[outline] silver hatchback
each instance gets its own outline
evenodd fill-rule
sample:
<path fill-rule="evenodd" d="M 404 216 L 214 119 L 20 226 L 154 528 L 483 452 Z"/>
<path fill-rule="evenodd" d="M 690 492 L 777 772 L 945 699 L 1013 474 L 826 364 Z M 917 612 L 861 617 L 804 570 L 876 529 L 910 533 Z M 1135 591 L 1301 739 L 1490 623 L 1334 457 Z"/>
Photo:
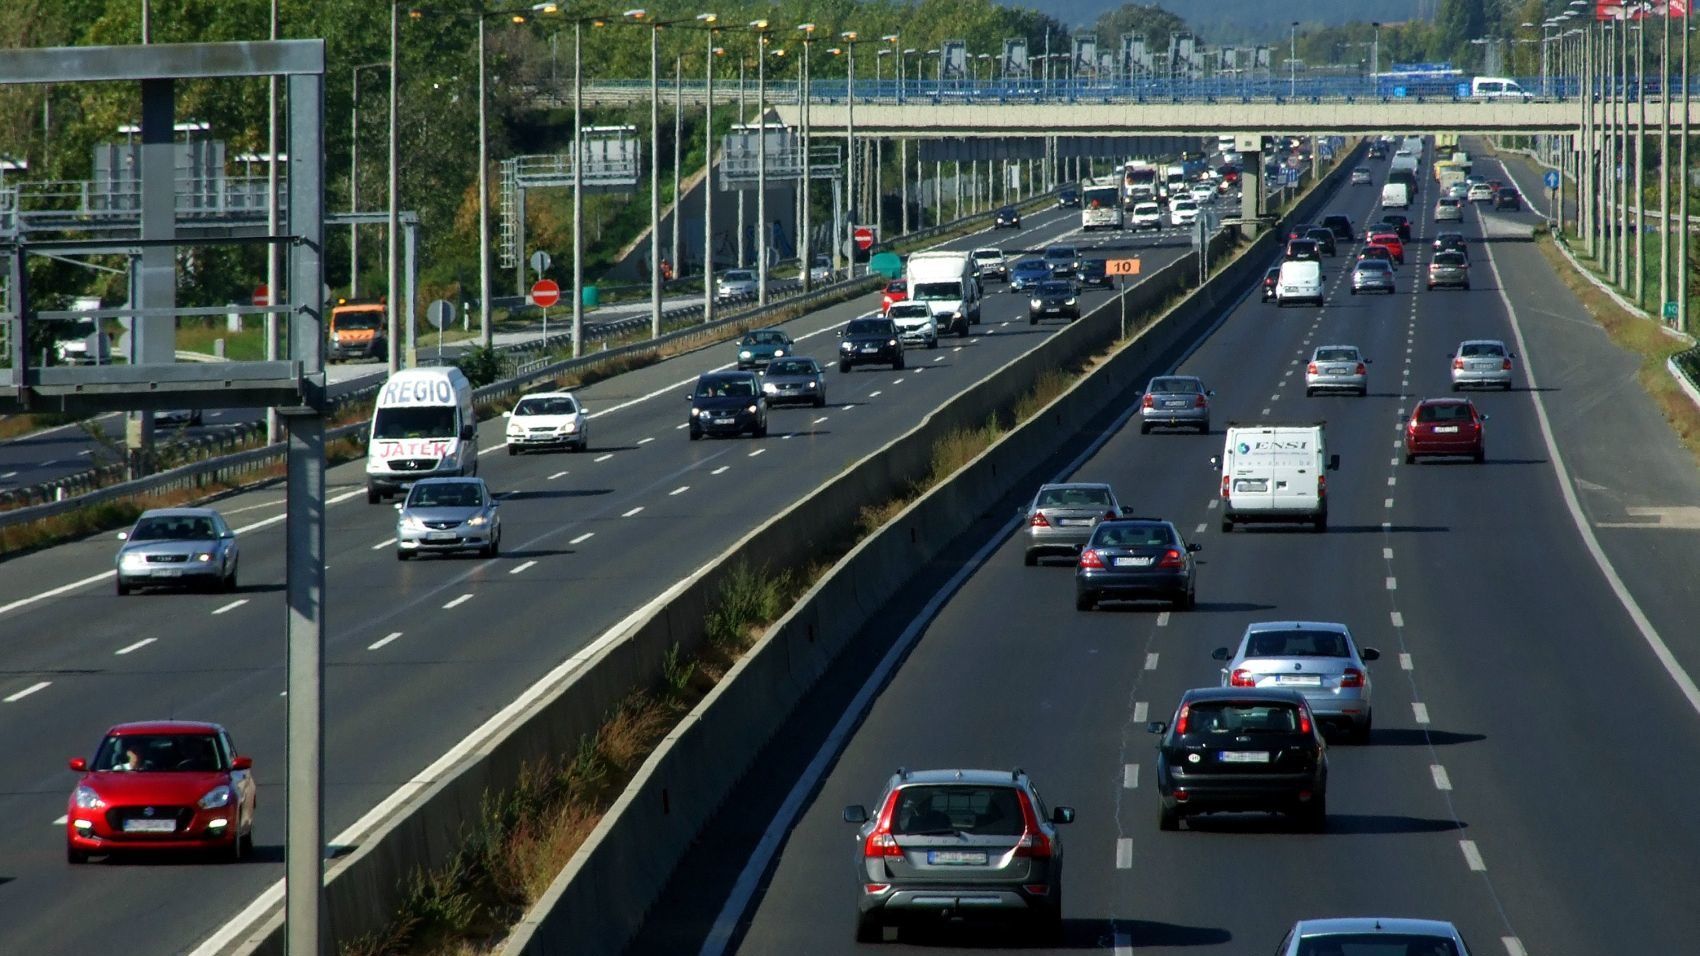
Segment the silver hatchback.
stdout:
<path fill-rule="evenodd" d="M 1370 360 L 1364 357 L 1356 346 L 1349 345 L 1324 345 L 1316 348 L 1306 367 L 1305 386 L 1307 397 L 1321 391 L 1335 391 L 1354 392 L 1360 396 L 1367 394 L 1367 365 Z"/>
<path fill-rule="evenodd" d="M 1029 566 L 1037 565 L 1039 557 L 1049 554 L 1065 554 L 1072 557 L 1083 547 L 1100 521 L 1121 516 L 1122 512 L 1111 486 L 1101 483 L 1059 483 L 1042 485 L 1029 505 L 1017 511 L 1023 520 L 1025 534 L 1024 563 Z"/>
<path fill-rule="evenodd" d="M 1160 376 L 1151 380 L 1142 399 L 1140 430 L 1142 434 L 1149 433 L 1152 428 L 1162 426 L 1195 428 L 1204 435 L 1210 431 L 1210 398 L 1216 393 L 1206 388 L 1202 380 L 1194 376 Z"/>
<path fill-rule="evenodd" d="M 1502 340 L 1466 340 L 1448 357 L 1451 361 L 1450 377 L 1453 391 L 1458 391 L 1465 387 L 1497 387 L 1508 391 L 1512 385 L 1515 354 L 1511 353 Z"/>
<path fill-rule="evenodd" d="M 499 553 L 501 533 L 499 506 L 481 477 L 427 479 L 416 482 L 411 488 L 406 499 L 395 506 L 398 512 L 396 530 L 398 560 L 407 560 L 423 552 L 451 553 L 470 550 L 492 558 Z"/>
<path fill-rule="evenodd" d="M 1378 259 L 1361 259 L 1355 265 L 1351 276 L 1350 295 L 1356 295 L 1361 292 L 1383 292 L 1393 295 L 1397 290 L 1394 272 L 1389 261 Z"/>
<path fill-rule="evenodd" d="M 1253 687 L 1296 691 L 1303 695 L 1320 723 L 1344 728 L 1356 743 L 1368 742 L 1372 724 L 1371 682 L 1366 663 L 1380 659 L 1377 649 L 1358 648 L 1345 624 L 1308 621 L 1280 621 L 1249 624 L 1236 651 L 1218 647 L 1212 658 L 1226 662 L 1220 673 L 1222 687 Z"/>

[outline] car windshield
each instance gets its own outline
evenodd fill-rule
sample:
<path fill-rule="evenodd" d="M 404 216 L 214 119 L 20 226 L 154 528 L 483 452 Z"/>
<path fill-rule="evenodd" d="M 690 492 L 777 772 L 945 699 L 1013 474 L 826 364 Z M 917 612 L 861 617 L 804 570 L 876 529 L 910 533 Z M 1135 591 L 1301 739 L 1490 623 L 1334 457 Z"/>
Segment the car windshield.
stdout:
<path fill-rule="evenodd" d="M 1298 711 L 1295 705 L 1281 703 L 1212 701 L 1200 701 L 1189 704 L 1187 711 L 1186 733 L 1231 736 L 1264 733 L 1294 733 L 1300 725 Z"/>
<path fill-rule="evenodd" d="M 415 485 L 409 494 L 406 505 L 410 508 L 466 508 L 479 507 L 484 503 L 479 486 L 472 482 L 446 482 L 442 483 L 423 483 Z"/>
<path fill-rule="evenodd" d="M 975 250 L 972 254 L 976 260 L 993 260 L 1002 258 L 1002 253 L 997 250 Z"/>
<path fill-rule="evenodd" d="M 927 318 L 931 316 L 931 310 L 925 303 L 902 303 L 893 305 L 886 314 L 892 319 L 907 318 Z"/>
<path fill-rule="evenodd" d="M 1043 282 L 1038 286 L 1037 294 L 1044 296 L 1067 296 L 1072 294 L 1073 290 L 1069 284 L 1062 282 Z"/>
<path fill-rule="evenodd" d="M 1248 639 L 1244 654 L 1245 658 L 1290 657 L 1329 657 L 1342 658 L 1350 656 L 1349 643 L 1344 633 L 1330 630 L 1304 629 L 1300 630 L 1264 630 L 1253 633 Z"/>
<path fill-rule="evenodd" d="M 1357 268 L 1358 272 L 1371 273 L 1387 273 L 1391 271 L 1391 267 L 1385 260 L 1377 259 L 1367 259 L 1358 263 Z"/>
<path fill-rule="evenodd" d="M 1511 188 L 1503 188 L 1499 190 L 1499 196 L 1502 198 L 1514 198 L 1518 195 L 1515 189 Z"/>
<path fill-rule="evenodd" d="M 1172 547 L 1178 544 L 1175 534 L 1166 526 L 1153 524 L 1140 525 L 1107 523 L 1099 526 L 1091 541 L 1092 547 Z"/>
<path fill-rule="evenodd" d="M 1015 207 L 1007 206 L 999 208 L 998 215 L 1007 217 L 1012 216 L 1016 213 Z"/>
<path fill-rule="evenodd" d="M 1114 505 L 1109 489 L 1100 487 L 1077 487 L 1046 488 L 1038 494 L 1036 505 L 1040 508 L 1080 508 L 1109 509 Z"/>
<path fill-rule="evenodd" d="M 154 516 L 142 518 L 127 536 L 129 541 L 164 540 L 205 540 L 217 537 L 217 531 L 213 522 L 209 517 L 195 516 Z"/>
<path fill-rule="evenodd" d="M 1424 935 L 1411 935 L 1394 933 L 1377 932 L 1366 934 L 1331 934 L 1326 936 L 1300 939 L 1297 956 L 1459 956 L 1459 952 L 1451 940 Z"/>
<path fill-rule="evenodd" d="M 768 376 L 797 375 L 811 375 L 819 370 L 812 359 L 781 359 L 769 365 L 767 372 Z"/>
<path fill-rule="evenodd" d="M 1137 215 L 1146 215 L 1157 214 L 1160 208 L 1154 203 L 1137 204 L 1132 212 Z"/>
<path fill-rule="evenodd" d="M 891 819 L 891 832 L 896 835 L 914 836 L 968 834 L 987 836 L 1020 836 L 1025 830 L 1025 818 L 1016 789 L 1007 786 L 917 785 L 904 788 L 900 793 Z"/>
<path fill-rule="evenodd" d="M 102 741 L 91 768 L 97 771 L 198 772 L 214 772 L 228 769 L 215 736 L 203 733 L 177 734 L 136 734 L 108 736 Z"/>
<path fill-rule="evenodd" d="M 890 322 L 875 320 L 853 320 L 846 327 L 846 336 L 871 336 L 890 335 L 893 329 Z"/>
<path fill-rule="evenodd" d="M 1503 357 L 1505 350 L 1502 344 L 1491 342 L 1474 342 L 1472 343 L 1464 343 L 1460 348 L 1460 355 L 1464 357 Z"/>
<path fill-rule="evenodd" d="M 1354 348 L 1340 347 L 1320 348 L 1316 350 L 1315 361 L 1341 361 L 1354 362 L 1359 360 L 1359 352 Z"/>
<path fill-rule="evenodd" d="M 1072 247 L 1050 247 L 1045 250 L 1044 254 L 1044 258 L 1049 259 L 1075 259 L 1076 253 Z"/>
<path fill-rule="evenodd" d="M 748 378 L 712 379 L 699 382 L 696 393 L 698 397 L 752 397 L 756 394 L 755 387 Z"/>
<path fill-rule="evenodd" d="M 913 298 L 922 300 L 933 299 L 956 300 L 962 298 L 963 292 L 962 284 L 958 282 L 921 282 L 916 284 L 912 294 Z"/>
<path fill-rule="evenodd" d="M 786 337 L 783 333 L 775 331 L 756 331 L 747 334 L 740 342 L 744 345 L 783 345 L 786 341 Z"/>
<path fill-rule="evenodd" d="M 374 421 L 373 434 L 376 439 L 391 440 L 438 438 L 446 439 L 456 437 L 456 407 L 444 405 L 440 406 L 402 406 L 382 407 L 377 410 Z"/>
<path fill-rule="evenodd" d="M 1036 272 L 1048 268 L 1041 260 L 1025 260 L 1017 264 L 1016 269 L 1018 271 Z"/>
<path fill-rule="evenodd" d="M 569 415 L 577 413 L 577 406 L 572 398 L 564 396 L 548 396 L 522 399 L 515 408 L 513 412 L 515 416 L 546 415 Z"/>
<path fill-rule="evenodd" d="M 722 275 L 722 281 L 729 282 L 754 281 L 755 277 L 753 271 L 745 270 L 729 270 Z"/>
<path fill-rule="evenodd" d="M 340 331 L 349 330 L 375 330 L 379 328 L 383 317 L 381 312 L 367 310 L 350 312 L 333 313 L 332 321 L 335 328 Z"/>
<path fill-rule="evenodd" d="M 1454 423 L 1471 421 L 1473 417 L 1468 405 L 1461 403 L 1424 404 L 1418 408 L 1416 417 L 1419 422 L 1428 423 Z"/>
<path fill-rule="evenodd" d="M 1181 377 L 1155 378 L 1149 386 L 1150 393 L 1177 394 L 1175 393 L 1194 394 L 1204 391 L 1198 379 Z"/>

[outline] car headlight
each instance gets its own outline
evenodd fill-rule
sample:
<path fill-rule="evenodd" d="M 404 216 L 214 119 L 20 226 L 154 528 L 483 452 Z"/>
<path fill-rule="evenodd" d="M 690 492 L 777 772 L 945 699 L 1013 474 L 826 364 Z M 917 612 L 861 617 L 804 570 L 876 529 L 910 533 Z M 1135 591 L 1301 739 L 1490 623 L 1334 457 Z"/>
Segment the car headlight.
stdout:
<path fill-rule="evenodd" d="M 772 394 L 777 392 L 777 386 L 772 383 L 764 383 L 763 388 L 764 393 Z"/>
<path fill-rule="evenodd" d="M 422 522 L 418 518 L 411 515 L 404 515 L 401 519 L 400 523 L 401 527 L 407 530 L 418 531 L 426 530 Z"/>
<path fill-rule="evenodd" d="M 577 419 L 569 419 L 559 427 L 560 432 L 569 433 L 577 430 L 578 424 Z"/>
<path fill-rule="evenodd" d="M 120 563 L 125 566 L 141 566 L 146 563 L 145 556 L 136 552 L 126 552 L 121 555 Z"/>
<path fill-rule="evenodd" d="M 776 349 L 774 353 L 774 357 L 782 357 L 786 354 L 783 349 Z"/>
<path fill-rule="evenodd" d="M 847 341 L 840 344 L 841 351 L 854 351 L 855 347 L 854 343 Z"/>
<path fill-rule="evenodd" d="M 205 810 L 211 810 L 229 805 L 235 797 L 232 788 L 227 785 L 221 785 L 210 790 L 197 800 L 197 806 Z"/>
<path fill-rule="evenodd" d="M 742 359 L 748 359 L 752 357 L 752 353 L 748 350 L 741 350 L 738 356 Z"/>
<path fill-rule="evenodd" d="M 807 388 L 814 389 L 818 387 L 818 382 L 812 380 L 807 383 Z"/>
<path fill-rule="evenodd" d="M 1030 307 L 1036 309 L 1042 307 L 1042 300 L 1035 298 L 1030 300 Z"/>
<path fill-rule="evenodd" d="M 483 514 L 479 514 L 468 519 L 465 524 L 470 527 L 482 527 L 490 523 L 489 517 Z"/>
<path fill-rule="evenodd" d="M 1071 297 L 1072 298 L 1067 299 L 1064 304 L 1068 306 L 1076 306 L 1076 299 Z"/>
<path fill-rule="evenodd" d="M 74 790 L 73 801 L 76 807 L 87 810 L 97 810 L 105 807 L 106 803 L 95 790 L 87 786 L 79 786 Z"/>
<path fill-rule="evenodd" d="M 689 416 L 694 417 L 699 416 L 703 412 L 698 408 L 694 406 L 689 409 Z"/>
<path fill-rule="evenodd" d="M 898 345 L 898 341 L 896 338 L 888 339 L 887 346 L 894 346 Z"/>
<path fill-rule="evenodd" d="M 210 562 L 212 558 L 212 554 L 208 552 L 202 552 L 195 555 L 195 557 L 197 562 L 204 563 Z"/>
<path fill-rule="evenodd" d="M 745 408 L 746 413 L 753 414 L 757 412 L 758 408 L 756 404 L 751 404 Z"/>
<path fill-rule="evenodd" d="M 960 319 L 963 317 L 963 313 L 960 311 L 955 311 L 951 313 L 950 318 L 953 320 Z"/>

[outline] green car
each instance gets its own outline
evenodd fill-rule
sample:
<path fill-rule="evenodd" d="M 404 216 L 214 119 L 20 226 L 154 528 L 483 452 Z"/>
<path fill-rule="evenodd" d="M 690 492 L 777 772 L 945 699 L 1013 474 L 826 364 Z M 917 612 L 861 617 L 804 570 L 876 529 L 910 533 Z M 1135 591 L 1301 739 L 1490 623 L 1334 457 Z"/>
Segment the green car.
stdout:
<path fill-rule="evenodd" d="M 794 354 L 794 345 L 790 337 L 779 328 L 752 330 L 740 340 L 737 346 L 737 369 L 765 368 L 772 360 Z"/>

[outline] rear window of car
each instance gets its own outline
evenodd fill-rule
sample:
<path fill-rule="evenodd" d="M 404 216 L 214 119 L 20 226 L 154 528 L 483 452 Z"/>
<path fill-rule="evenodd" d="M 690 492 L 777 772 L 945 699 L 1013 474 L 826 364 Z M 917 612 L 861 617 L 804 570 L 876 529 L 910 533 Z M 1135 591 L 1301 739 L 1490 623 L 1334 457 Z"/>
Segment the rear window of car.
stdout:
<path fill-rule="evenodd" d="M 1188 708 L 1187 734 L 1240 735 L 1262 733 L 1292 733 L 1297 731 L 1300 725 L 1298 710 L 1295 705 L 1281 703 L 1209 701 L 1191 703 Z"/>
<path fill-rule="evenodd" d="M 1461 403 L 1447 403 L 1445 404 L 1432 404 L 1420 406 L 1417 411 L 1417 421 L 1425 423 L 1463 422 L 1473 420 L 1469 406 Z"/>
<path fill-rule="evenodd" d="M 1176 393 L 1195 394 L 1202 391 L 1201 384 L 1197 379 L 1181 377 L 1174 378 L 1163 378 L 1153 379 L 1148 390 L 1153 393 Z"/>
<path fill-rule="evenodd" d="M 1315 360 L 1333 362 L 1340 361 L 1355 362 L 1359 360 L 1359 353 L 1355 348 L 1321 348 L 1316 351 Z"/>
<path fill-rule="evenodd" d="M 1099 488 L 1073 487 L 1071 488 L 1052 488 L 1043 490 L 1038 496 L 1037 505 L 1041 508 L 1056 507 L 1109 508 L 1113 504 L 1108 489 Z"/>
<path fill-rule="evenodd" d="M 1247 640 L 1245 657 L 1332 657 L 1341 658 L 1349 656 L 1349 643 L 1342 632 L 1311 629 L 1299 630 L 1270 630 L 1254 632 Z"/>
<path fill-rule="evenodd" d="M 1359 262 L 1356 267 L 1359 272 L 1391 272 L 1391 266 L 1385 260 L 1379 259 L 1366 259 Z"/>
<path fill-rule="evenodd" d="M 952 835 L 960 833 L 988 836 L 1018 836 L 1024 832 L 1025 824 L 1019 796 L 1014 787 L 955 785 L 914 785 L 900 790 L 892 818 L 892 832 L 896 835 Z"/>
<path fill-rule="evenodd" d="M 907 280 L 893 280 L 887 284 L 884 291 L 899 293 L 905 292 L 907 288 Z"/>
<path fill-rule="evenodd" d="M 1454 208 L 1460 205 L 1456 199 L 1448 198 L 1443 198 L 1439 200 L 1438 205 L 1445 208 Z"/>
<path fill-rule="evenodd" d="M 867 335 L 874 336 L 891 334 L 893 326 L 889 321 L 864 319 L 862 320 L 853 320 L 846 326 L 846 335 Z"/>
<path fill-rule="evenodd" d="M 1514 188 L 1500 188 L 1498 195 L 1502 198 L 1516 198 L 1518 194 Z"/>
<path fill-rule="evenodd" d="M 1091 545 L 1095 547 L 1175 547 L 1178 543 L 1175 533 L 1168 526 L 1155 524 L 1101 524 L 1093 535 Z"/>
<path fill-rule="evenodd" d="M 1467 357 L 1503 357 L 1505 353 L 1504 347 L 1498 343 L 1464 343 L 1460 349 L 1460 355 Z"/>
<path fill-rule="evenodd" d="M 1331 935 L 1300 940 L 1297 956 L 1458 956 L 1458 951 L 1450 940 L 1425 936 L 1379 933 L 1355 935 Z"/>
<path fill-rule="evenodd" d="M 1434 264 L 1443 266 L 1460 267 L 1466 264 L 1464 257 L 1461 253 L 1448 251 L 1444 251 L 1436 255 L 1433 261 Z"/>

